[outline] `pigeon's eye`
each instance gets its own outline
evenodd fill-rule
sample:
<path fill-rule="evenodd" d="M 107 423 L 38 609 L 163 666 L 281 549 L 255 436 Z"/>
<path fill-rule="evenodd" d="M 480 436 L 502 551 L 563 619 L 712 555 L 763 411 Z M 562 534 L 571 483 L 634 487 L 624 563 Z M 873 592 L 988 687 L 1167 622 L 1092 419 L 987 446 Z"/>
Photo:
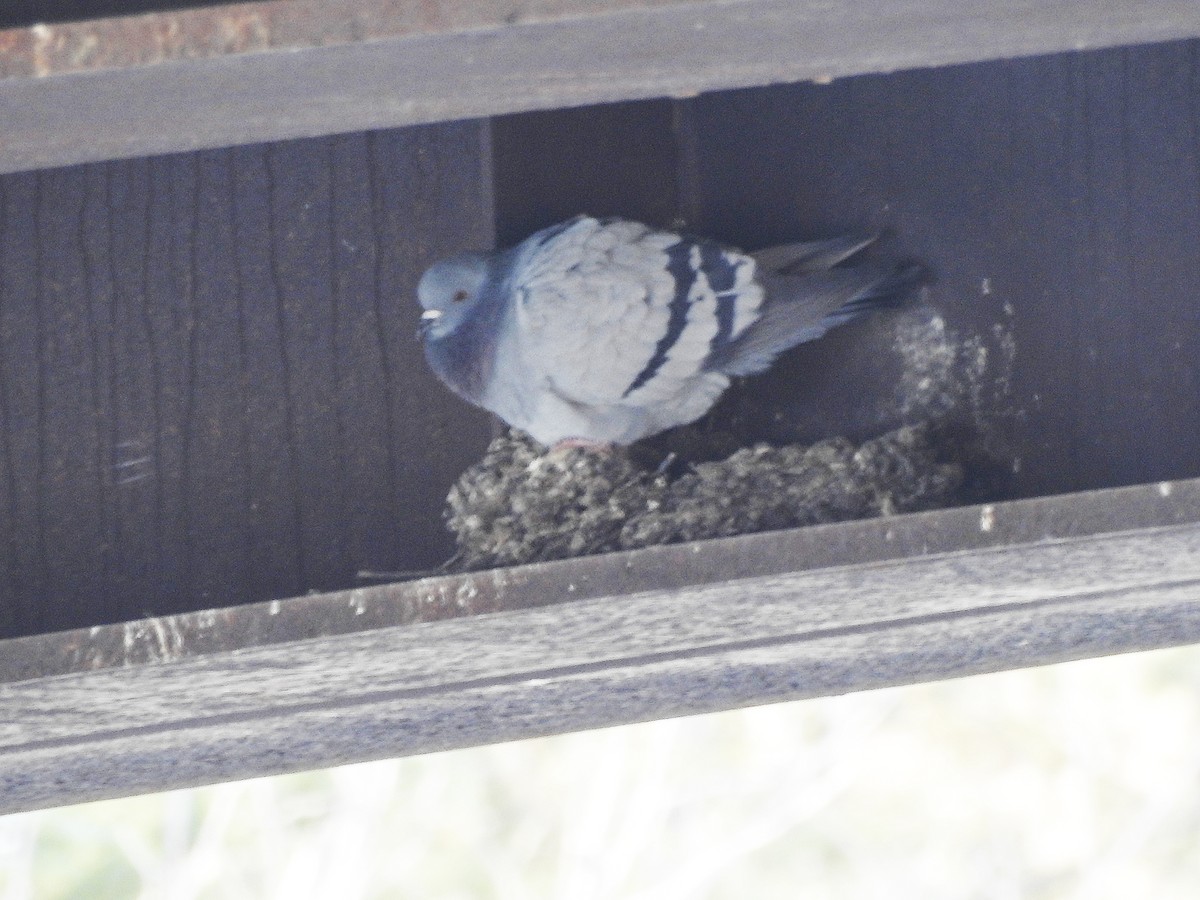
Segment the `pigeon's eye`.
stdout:
<path fill-rule="evenodd" d="M 460 303 L 468 299 L 469 294 L 467 290 L 459 289 L 454 294 L 452 297 L 453 302 Z"/>

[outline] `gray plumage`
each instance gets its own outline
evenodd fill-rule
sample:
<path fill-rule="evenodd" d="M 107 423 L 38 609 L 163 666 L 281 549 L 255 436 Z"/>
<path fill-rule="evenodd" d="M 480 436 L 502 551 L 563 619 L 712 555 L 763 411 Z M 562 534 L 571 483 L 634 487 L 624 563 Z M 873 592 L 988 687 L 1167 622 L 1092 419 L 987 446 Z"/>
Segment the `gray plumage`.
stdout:
<path fill-rule="evenodd" d="M 747 255 L 712 241 L 655 230 L 635 222 L 581 216 L 535 234 L 514 248 L 489 255 L 463 254 L 435 264 L 423 275 L 418 288 L 426 356 L 433 370 L 456 393 L 548 445 L 566 441 L 626 444 L 703 416 L 727 388 L 732 377 L 765 371 L 780 353 L 883 305 L 895 304 L 921 275 L 917 268 L 837 267 L 873 240 L 841 238 L 828 241 L 782 245 Z"/>

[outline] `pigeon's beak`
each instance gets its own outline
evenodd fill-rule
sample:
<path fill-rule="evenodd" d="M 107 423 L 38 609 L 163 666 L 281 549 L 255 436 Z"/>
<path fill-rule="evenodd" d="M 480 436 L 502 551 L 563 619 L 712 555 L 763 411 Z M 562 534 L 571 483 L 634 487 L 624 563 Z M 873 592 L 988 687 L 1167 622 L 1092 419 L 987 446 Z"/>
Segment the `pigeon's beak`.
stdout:
<path fill-rule="evenodd" d="M 424 338 L 435 322 L 442 316 L 442 311 L 435 309 L 424 310 L 420 318 L 420 322 L 417 334 L 418 338 Z"/>

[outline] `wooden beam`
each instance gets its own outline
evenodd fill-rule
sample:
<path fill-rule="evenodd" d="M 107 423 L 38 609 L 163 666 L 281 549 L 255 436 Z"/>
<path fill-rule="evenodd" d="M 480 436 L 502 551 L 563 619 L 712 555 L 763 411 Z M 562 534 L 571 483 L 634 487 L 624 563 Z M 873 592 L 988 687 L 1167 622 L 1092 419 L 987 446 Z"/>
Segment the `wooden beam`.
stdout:
<path fill-rule="evenodd" d="M 1200 36 L 1200 6 L 1189 0 L 1142 0 L 1137 4 L 1095 0 L 899 0 L 866 4 L 852 0 L 580 0 L 524 5 L 505 0 L 442 0 L 402 5 L 387 0 L 274 0 L 118 18 L 0 30 L 0 172 L 506 113 L 814 79 L 818 81 L 865 73 Z"/>
<path fill-rule="evenodd" d="M 1200 641 L 1200 479 L 871 520 L 402 584 L 8 641 L 0 645 L 0 807 L 3 812 L 400 755 Z"/>

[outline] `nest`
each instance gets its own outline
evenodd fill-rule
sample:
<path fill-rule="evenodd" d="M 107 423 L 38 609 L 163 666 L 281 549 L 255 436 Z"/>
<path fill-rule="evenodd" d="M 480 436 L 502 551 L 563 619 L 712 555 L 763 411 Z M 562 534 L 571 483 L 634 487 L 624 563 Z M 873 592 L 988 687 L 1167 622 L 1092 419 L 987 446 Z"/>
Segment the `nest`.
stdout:
<path fill-rule="evenodd" d="M 724 459 L 687 466 L 678 473 L 647 467 L 624 448 L 547 450 L 519 432 L 511 431 L 493 440 L 484 458 L 461 476 L 448 495 L 447 522 L 459 545 L 454 568 L 472 570 L 913 511 L 947 505 L 963 481 L 962 464 L 944 458 L 945 446 L 930 425 L 905 426 L 858 445 L 838 436 L 809 445 L 770 446 L 762 443 L 736 451 Z"/>

